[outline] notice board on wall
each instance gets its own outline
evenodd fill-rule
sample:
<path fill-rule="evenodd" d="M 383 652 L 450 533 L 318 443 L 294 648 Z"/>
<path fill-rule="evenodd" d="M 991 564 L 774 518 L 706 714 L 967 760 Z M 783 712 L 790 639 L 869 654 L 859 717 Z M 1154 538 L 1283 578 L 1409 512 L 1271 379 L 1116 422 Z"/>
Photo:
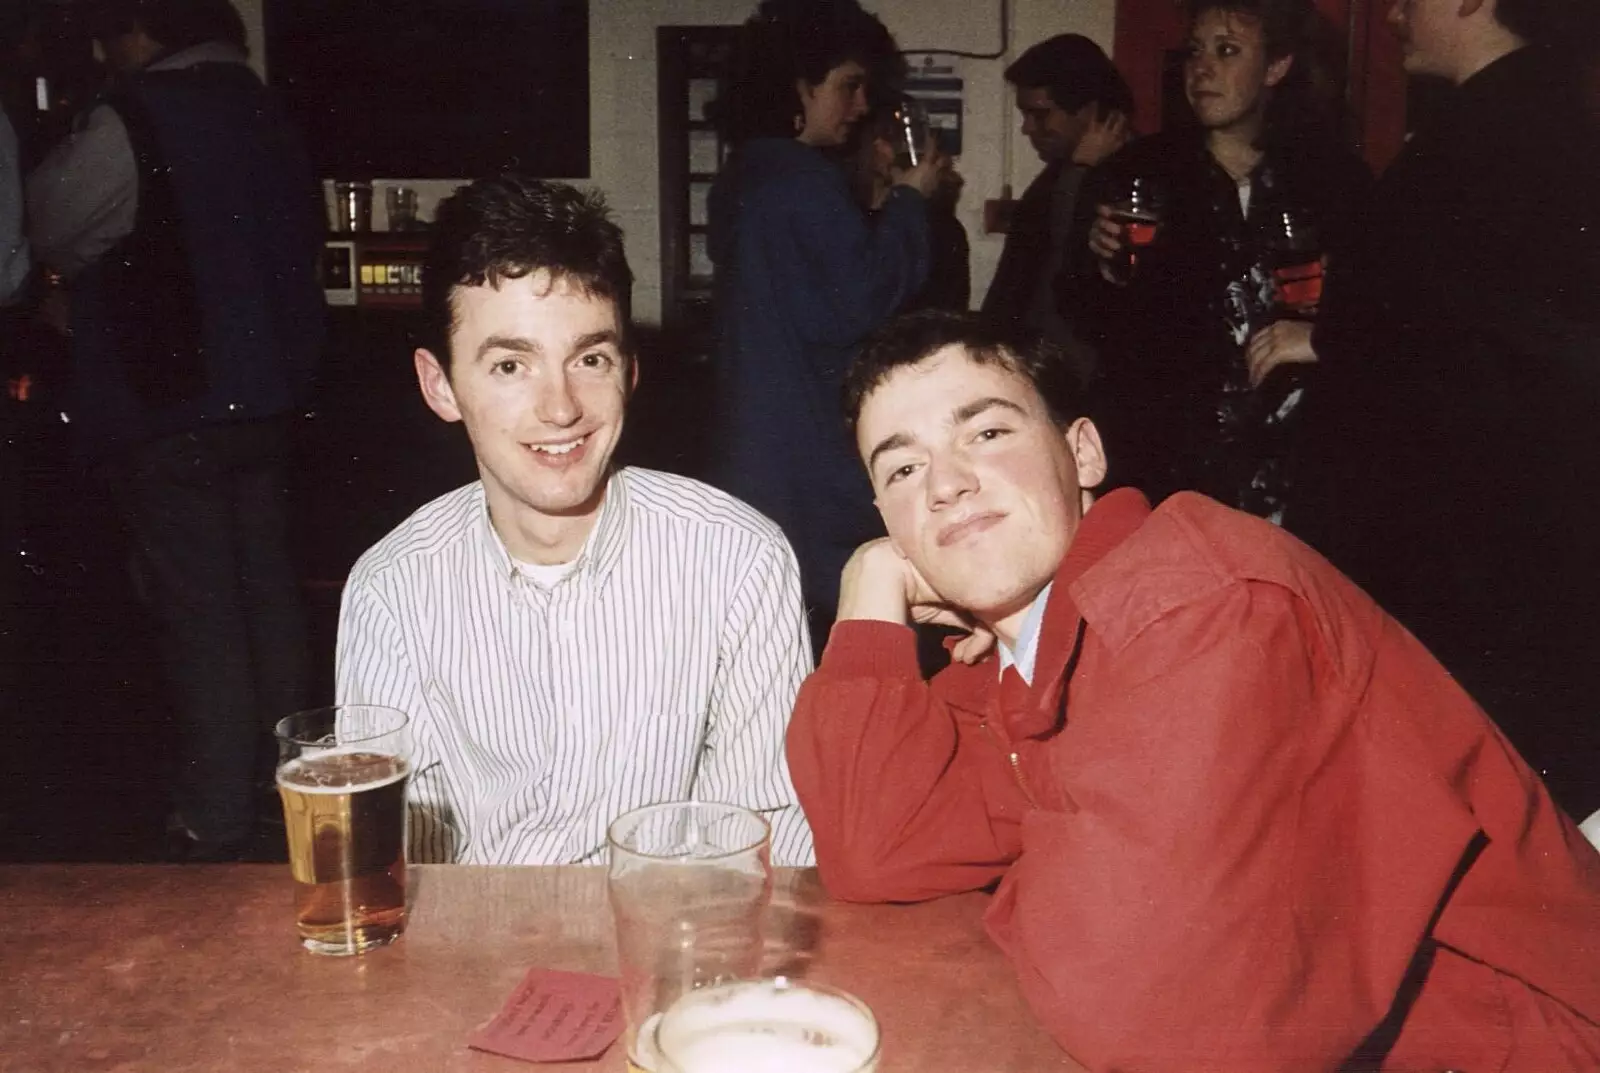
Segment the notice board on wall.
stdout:
<path fill-rule="evenodd" d="M 284 98 L 323 177 L 469 178 L 509 169 L 546 177 L 583 178 L 590 174 L 588 0 L 265 0 L 268 78 Z"/>

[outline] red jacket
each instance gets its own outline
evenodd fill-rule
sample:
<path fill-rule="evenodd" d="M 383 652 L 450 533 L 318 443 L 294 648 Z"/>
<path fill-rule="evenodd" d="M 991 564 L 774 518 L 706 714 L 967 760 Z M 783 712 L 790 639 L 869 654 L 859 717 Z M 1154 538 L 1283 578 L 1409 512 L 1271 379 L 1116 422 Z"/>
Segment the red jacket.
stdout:
<path fill-rule="evenodd" d="M 1600 860 L 1487 718 L 1420 645 L 1320 557 L 1272 526 L 1192 494 L 1177 494 L 1152 513 L 1137 492 L 1115 492 L 1091 509 L 1059 571 L 1043 621 L 1034 686 L 1009 673 L 1002 688 L 994 659 L 920 679 L 910 629 L 882 622 L 840 622 L 798 701 L 787 741 L 793 777 L 814 831 L 821 878 L 836 897 L 860 901 L 919 900 L 1001 881 L 986 923 L 1013 962 L 1031 1007 L 1065 1049 L 1093 1071 L 1332 1071 L 1359 1049 L 1391 1044 L 1385 1070 L 1600 1070 Z"/>

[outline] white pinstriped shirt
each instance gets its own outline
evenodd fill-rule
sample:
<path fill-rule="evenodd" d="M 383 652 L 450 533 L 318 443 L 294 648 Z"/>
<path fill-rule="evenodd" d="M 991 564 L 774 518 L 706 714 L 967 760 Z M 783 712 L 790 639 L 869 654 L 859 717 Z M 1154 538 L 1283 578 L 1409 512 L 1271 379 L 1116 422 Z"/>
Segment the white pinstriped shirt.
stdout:
<path fill-rule="evenodd" d="M 776 525 L 742 502 L 689 478 L 627 467 L 611 475 L 601 513 L 572 573 L 547 591 L 519 570 L 490 524 L 481 483 L 468 484 L 425 505 L 357 560 L 344 589 L 337 641 L 337 693 L 340 703 L 378 703 L 400 708 L 412 717 L 411 860 L 484 864 L 603 863 L 610 820 L 635 806 L 690 798 L 737 803 L 762 811 L 772 825 L 774 864 L 812 864 L 812 840 L 789 777 L 782 741 L 797 690 L 812 665 L 795 556 Z"/>

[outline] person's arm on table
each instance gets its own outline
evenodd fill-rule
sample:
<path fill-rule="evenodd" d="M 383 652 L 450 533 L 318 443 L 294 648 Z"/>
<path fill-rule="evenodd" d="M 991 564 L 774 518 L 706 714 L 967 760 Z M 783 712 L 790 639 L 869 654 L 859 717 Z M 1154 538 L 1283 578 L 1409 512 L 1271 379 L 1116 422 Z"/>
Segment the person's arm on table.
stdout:
<path fill-rule="evenodd" d="M 736 593 L 729 616 L 721 627 L 718 667 L 708 715 L 704 758 L 695 787 L 697 799 L 738 803 L 761 812 L 772 826 L 772 863 L 779 866 L 810 866 L 814 860 L 811 832 L 793 786 L 784 754 L 784 736 L 797 692 L 812 664 L 797 562 L 786 541 L 776 540 L 763 544 Z"/>
<path fill-rule="evenodd" d="M 341 602 L 336 645 L 335 696 L 339 704 L 379 704 L 400 710 L 408 716 L 411 733 L 410 783 L 407 795 L 410 820 L 408 859 L 415 863 L 451 863 L 465 850 L 465 825 L 460 823 L 447 771 L 440 762 L 429 700 L 396 618 L 382 596 L 368 585 L 353 579 L 347 585 Z"/>
<path fill-rule="evenodd" d="M 1019 848 L 1015 825 L 991 820 L 980 764 L 999 761 L 999 756 L 980 753 L 977 740 L 962 734 L 953 713 L 921 677 L 909 619 L 915 575 L 884 539 L 859 548 L 844 571 L 838 618 L 819 669 L 803 684 L 788 735 L 788 754 L 795 784 L 812 825 L 822 881 L 833 896 L 850 901 L 913 901 L 986 886 L 1006 870 Z"/>
<path fill-rule="evenodd" d="M 1217 596 L 1169 613 L 1114 653 L 1119 665 L 1149 669 L 1145 677 L 1107 695 L 1111 707 L 1095 712 L 1096 738 L 1053 757 L 1069 810 L 1032 812 L 1023 825 L 1023 852 L 1000 895 L 1012 901 L 1009 923 L 994 934 L 1014 961 L 1031 1006 L 1064 1048 L 1092 1071 L 1183 1069 L 1192 1073 L 1296 1073 L 1337 1068 L 1385 1016 L 1469 837 L 1451 815 L 1369 815 L 1377 796 L 1361 763 L 1364 728 L 1356 718 L 1327 719 L 1329 691 L 1360 688 L 1332 681 L 1329 657 L 1306 632 L 1294 596 L 1269 584 L 1234 584 Z M 1384 856 L 1368 847 L 1383 840 L 1408 843 L 1399 867 L 1392 844 Z M 1308 828 L 1321 833 L 1303 845 Z"/>

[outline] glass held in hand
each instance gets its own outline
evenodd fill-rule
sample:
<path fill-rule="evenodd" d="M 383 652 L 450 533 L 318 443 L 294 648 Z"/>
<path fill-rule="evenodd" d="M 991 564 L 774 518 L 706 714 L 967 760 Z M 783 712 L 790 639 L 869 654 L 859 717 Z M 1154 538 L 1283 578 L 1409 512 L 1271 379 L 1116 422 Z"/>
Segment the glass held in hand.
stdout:
<path fill-rule="evenodd" d="M 644 807 L 622 815 L 609 828 L 608 894 L 613 911 L 626 1027 L 624 1036 L 630 1069 L 650 1072 L 659 1068 L 652 1044 L 655 1025 L 664 1009 L 688 991 L 730 980 L 757 976 L 763 949 L 762 924 L 771 893 L 770 831 L 761 815 L 735 805 L 698 802 L 676 802 Z"/>
<path fill-rule="evenodd" d="M 1273 282 L 1275 311 L 1279 316 L 1296 319 L 1311 319 L 1316 316 L 1322 296 L 1324 280 L 1323 252 L 1316 227 L 1302 210 L 1282 210 L 1273 213 L 1266 226 L 1262 244 L 1267 252 L 1267 265 Z"/>
<path fill-rule="evenodd" d="M 894 151 L 894 166 L 899 169 L 906 170 L 916 167 L 926 159 L 932 134 L 928 113 L 921 103 L 910 97 L 902 97 L 891 112 L 892 126 L 892 140 Z"/>
<path fill-rule="evenodd" d="M 1126 181 L 1110 205 L 1112 221 L 1122 227 L 1121 242 L 1111 266 L 1114 275 L 1124 282 L 1132 279 L 1137 269 L 1142 251 L 1153 245 L 1159 236 L 1166 200 L 1160 184 L 1149 177 L 1135 177 Z"/>
<path fill-rule="evenodd" d="M 343 705 L 298 713 L 281 720 L 275 728 L 280 758 L 276 776 L 284 811 L 290 865 L 295 885 L 296 923 L 302 946 L 316 954 L 352 955 L 393 942 L 404 930 L 406 914 L 406 795 L 410 772 L 410 736 L 407 716 L 398 710 L 374 705 Z"/>
<path fill-rule="evenodd" d="M 863 1002 L 844 992 L 814 982 L 782 978 L 738 981 L 696 990 L 681 997 L 664 1012 L 654 1030 L 654 1048 L 659 1064 L 657 1073 L 760 1073 L 765 1070 L 786 1073 L 873 1073 L 879 1062 L 880 1031 L 873 1013 Z"/>

